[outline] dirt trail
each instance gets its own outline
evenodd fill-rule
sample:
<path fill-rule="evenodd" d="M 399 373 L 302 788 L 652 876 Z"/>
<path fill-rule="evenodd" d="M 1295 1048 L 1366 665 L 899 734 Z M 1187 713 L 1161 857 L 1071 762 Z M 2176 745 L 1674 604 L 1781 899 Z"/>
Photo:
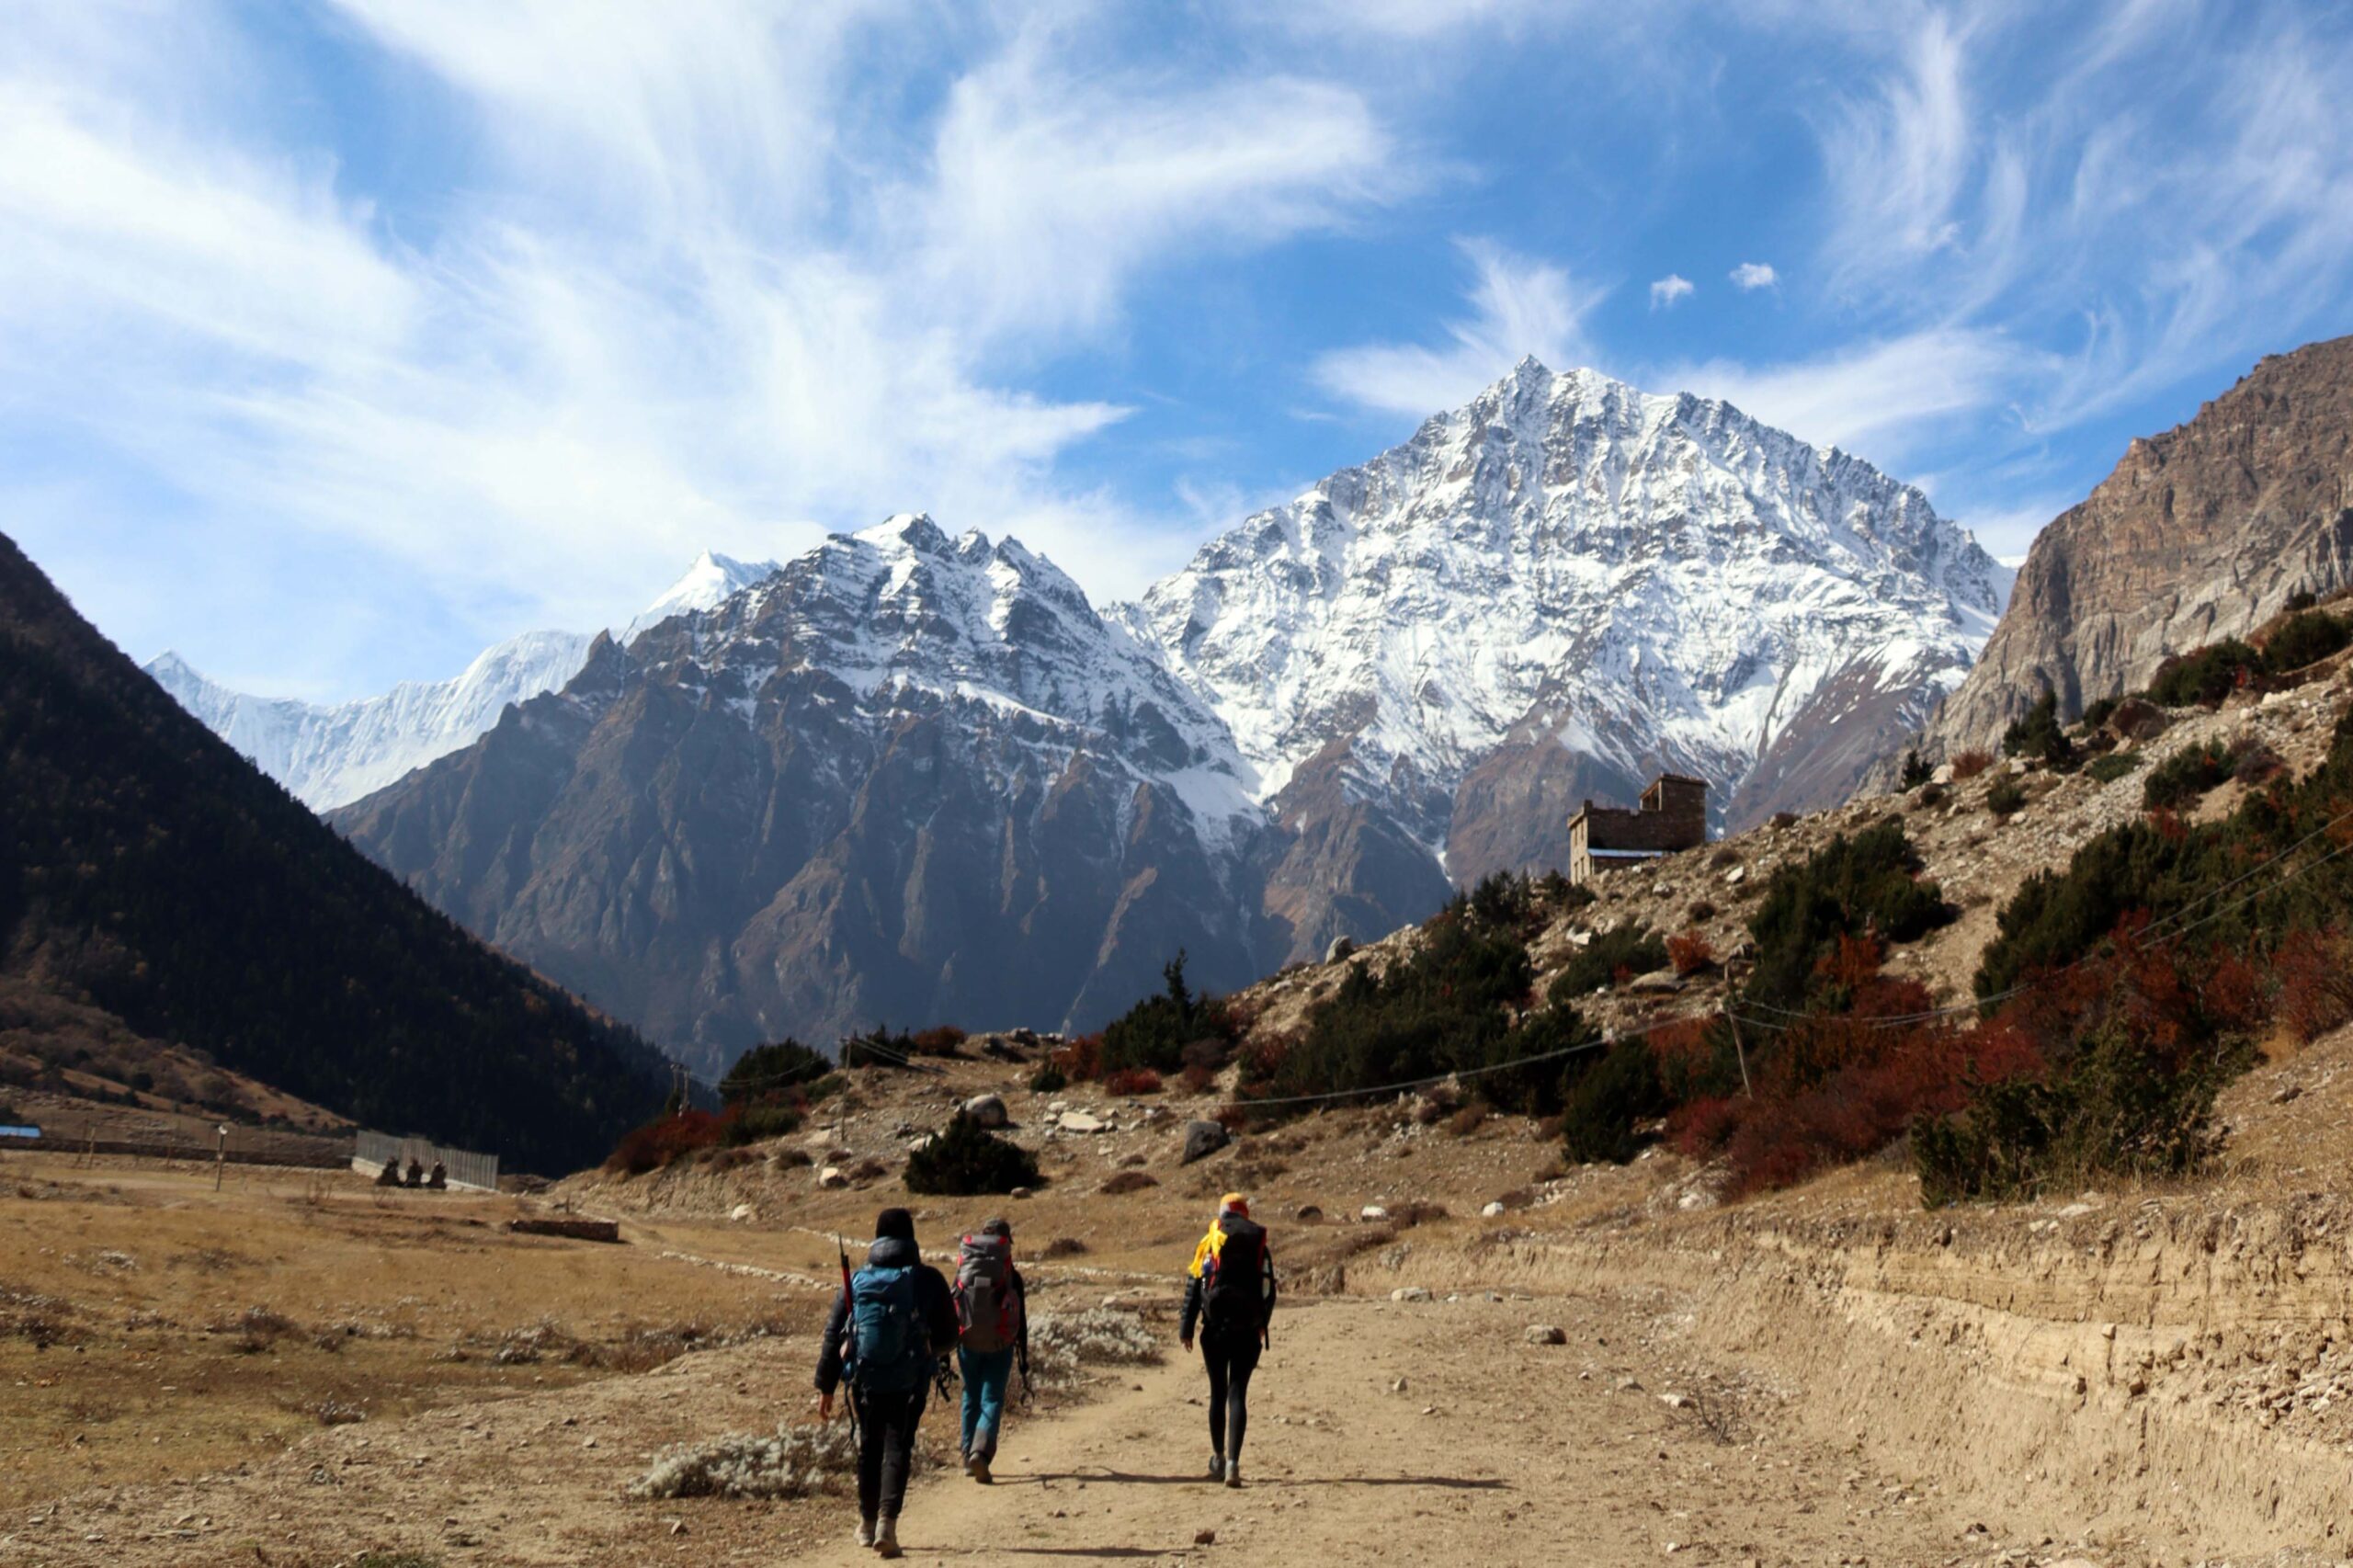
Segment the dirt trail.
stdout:
<path fill-rule="evenodd" d="M 1194 1358 L 1179 1355 L 1109 1386 L 1099 1401 L 1060 1421 L 1015 1425 L 989 1489 L 948 1473 L 912 1493 L 901 1534 L 910 1560 L 1247 1561 L 1292 1565 L 1427 1561 L 1654 1562 L 1663 1558 L 1705 1563 L 1944 1562 L 1973 1561 L 1961 1520 L 1915 1481 L 1870 1473 L 1856 1457 L 1790 1436 L 1775 1390 L 1685 1363 L 1643 1307 L 1614 1300 L 1491 1301 L 1328 1302 L 1285 1313 L 1255 1385 L 1243 1490 L 1209 1485 L 1203 1381 Z M 832 1540 L 798 1562 L 847 1565 L 874 1561 L 847 1540 L 852 1511 L 838 1504 Z M 1525 1329 L 1536 1322 L 1563 1329 L 1565 1345 L 1530 1345 Z"/>

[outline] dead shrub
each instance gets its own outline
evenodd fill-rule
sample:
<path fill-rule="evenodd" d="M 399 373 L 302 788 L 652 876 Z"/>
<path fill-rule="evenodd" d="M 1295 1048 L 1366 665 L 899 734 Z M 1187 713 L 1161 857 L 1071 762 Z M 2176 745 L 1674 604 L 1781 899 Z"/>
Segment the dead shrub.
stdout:
<path fill-rule="evenodd" d="M 1447 1131 L 1455 1137 L 1465 1137 L 1476 1131 L 1489 1118 L 1489 1109 L 1483 1103 L 1474 1101 L 1455 1112 L 1446 1122 Z"/>
<path fill-rule="evenodd" d="M 770 1164 L 779 1168 L 803 1168 L 811 1166 L 813 1163 L 811 1154 L 803 1149 L 790 1147 L 780 1147 L 772 1151 L 769 1156 Z"/>
<path fill-rule="evenodd" d="M 1074 1237 L 1058 1237 L 1049 1242 L 1040 1255 L 1042 1258 L 1049 1260 L 1086 1255 L 1090 1249 L 1083 1240 Z"/>
<path fill-rule="evenodd" d="M 1108 1178 L 1098 1189 L 1103 1196 L 1117 1197 L 1160 1186 L 1157 1178 L 1143 1171 L 1128 1170 L 1120 1172 Z"/>
<path fill-rule="evenodd" d="M 1705 898 L 1693 901 L 1688 907 L 1686 912 L 1688 920 L 1696 926 L 1713 918 L 1719 914 L 1717 905 Z"/>
<path fill-rule="evenodd" d="M 1990 751 L 1972 747 L 1957 753 L 1949 760 L 1954 780 L 1967 780 L 1983 774 L 1992 764 L 1995 759 Z"/>
<path fill-rule="evenodd" d="M 1704 936 L 1696 929 L 1667 937 L 1666 949 L 1670 963 L 1677 975 L 1688 977 L 1713 966 L 1716 956 L 1712 948 Z"/>
<path fill-rule="evenodd" d="M 1215 1085 L 1216 1071 L 1202 1065 L 1187 1065 L 1180 1074 L 1178 1083 L 1187 1095 L 1196 1096 L 1208 1093 Z"/>

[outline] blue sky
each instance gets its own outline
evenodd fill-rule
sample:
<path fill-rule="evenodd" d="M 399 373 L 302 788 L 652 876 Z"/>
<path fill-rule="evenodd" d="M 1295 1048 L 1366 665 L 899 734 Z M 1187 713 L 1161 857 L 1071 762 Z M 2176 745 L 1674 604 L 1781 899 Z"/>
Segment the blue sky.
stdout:
<path fill-rule="evenodd" d="M 1026 539 L 1109 599 L 1175 566 L 1209 533 L 1396 440 L 1529 355 L 1724 397 L 1805 438 L 1867 456 L 2008 554 L 2107 472 L 2131 436 L 2178 423 L 2264 354 L 2353 329 L 2353 14 L 2337 4 L 2045 3 L 1347 0 L 1167 5 L 304 0 L 0 0 L 0 522 L 135 656 L 169 648 L 243 688 L 330 699 L 456 672 L 485 642 L 530 627 L 585 628 L 627 618 L 702 549 L 779 557 L 900 509 Z"/>

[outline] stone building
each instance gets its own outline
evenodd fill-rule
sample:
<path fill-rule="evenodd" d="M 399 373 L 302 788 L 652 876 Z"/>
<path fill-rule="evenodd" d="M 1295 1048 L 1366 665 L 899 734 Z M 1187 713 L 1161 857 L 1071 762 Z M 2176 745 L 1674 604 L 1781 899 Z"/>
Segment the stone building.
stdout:
<path fill-rule="evenodd" d="M 1707 840 L 1707 785 L 1704 780 L 1682 775 L 1660 774 L 1643 792 L 1637 810 L 1597 805 L 1589 799 L 1569 820 L 1571 852 L 1567 874 L 1572 884 L 1584 885 L 1599 870 L 1652 858 L 1704 844 Z"/>

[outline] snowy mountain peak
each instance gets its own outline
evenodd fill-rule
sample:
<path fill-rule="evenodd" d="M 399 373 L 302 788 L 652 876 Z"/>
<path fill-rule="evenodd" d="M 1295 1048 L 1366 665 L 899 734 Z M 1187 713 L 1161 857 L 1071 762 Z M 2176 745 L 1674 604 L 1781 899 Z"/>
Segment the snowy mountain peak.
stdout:
<path fill-rule="evenodd" d="M 699 555 L 678 580 L 651 605 L 616 631 L 618 640 L 625 645 L 644 631 L 678 614 L 713 608 L 737 592 L 773 574 L 779 568 L 773 561 L 745 562 L 708 550 Z"/>
<path fill-rule="evenodd" d="M 1447 842 L 1461 788 L 1506 743 L 1574 753 L 1597 795 L 1626 790 L 1659 766 L 1697 773 L 1718 784 L 1717 808 L 1738 821 L 1794 791 L 1834 795 L 1848 761 L 1829 762 L 1814 698 L 1836 687 L 1848 711 L 1924 710 L 1965 671 L 2001 608 L 2002 570 L 1919 494 L 1850 456 L 1819 450 L 1712 399 L 1649 394 L 1588 369 L 1555 374 L 1531 357 L 1459 409 L 1433 416 L 1404 443 L 1216 538 L 1123 616 L 1227 722 L 1268 792 L 1280 792 L 1305 761 L 1340 747 L 1352 792 L 1389 805 L 1427 844 Z"/>

